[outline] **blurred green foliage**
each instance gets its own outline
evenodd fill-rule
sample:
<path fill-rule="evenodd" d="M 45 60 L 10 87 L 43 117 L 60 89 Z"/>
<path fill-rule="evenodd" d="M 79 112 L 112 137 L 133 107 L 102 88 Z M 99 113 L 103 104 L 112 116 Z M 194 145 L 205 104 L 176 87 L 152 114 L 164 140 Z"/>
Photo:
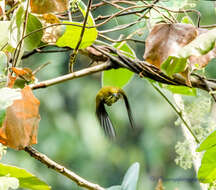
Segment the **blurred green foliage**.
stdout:
<path fill-rule="evenodd" d="M 100 74 L 80 78 L 47 88 L 34 91 L 34 93 L 41 103 L 40 109 L 41 119 L 39 131 L 38 144 L 34 146 L 40 151 L 59 163 L 67 167 L 81 176 L 104 187 L 120 184 L 126 171 L 133 162 L 140 162 L 140 174 L 138 190 L 150 190 L 154 189 L 159 178 L 162 177 L 164 185 L 167 190 L 172 190 L 176 188 L 180 190 L 186 189 L 188 190 L 199 189 L 199 184 L 193 169 L 185 170 L 176 165 L 174 161 L 176 154 L 174 149 L 176 142 L 183 139 L 182 133 L 180 129 L 174 125 L 176 119 L 176 115 L 170 107 L 152 87 L 146 79 L 141 79 L 135 75 L 132 80 L 125 88 L 131 104 L 136 124 L 136 128 L 134 131 L 130 129 L 126 111 L 122 102 L 118 103 L 108 110 L 117 131 L 117 137 L 115 141 L 111 142 L 104 135 L 96 119 L 95 112 L 95 97 L 101 86 Z M 9 149 L 1 162 L 22 167 L 26 169 L 51 185 L 53 190 L 62 190 L 81 189 L 76 184 L 48 168 L 32 158 L 28 154 L 23 151 L 16 151 Z M 29 66 L 33 69 L 48 61 L 52 62 L 37 75 L 40 81 L 56 77 L 67 73 L 69 53 L 62 53 L 42 54 L 35 54 L 24 61 L 23 65 Z M 199 1 L 199 5 L 195 8 L 200 10 L 203 16 L 201 24 L 210 24 L 214 22 L 215 15 L 214 10 L 210 11 L 213 2 L 205 1 Z M 133 18 L 128 16 L 115 19 L 102 28 L 103 30 L 111 27 L 130 22 Z M 79 56 L 74 70 L 80 69 L 87 66 L 90 60 L 87 57 Z M 142 44 L 136 44 L 132 42 L 130 44 L 135 51 L 138 57 L 142 58 L 144 48 Z M 140 26 L 139 25 L 124 31 L 111 33 L 109 36 L 117 39 L 122 32 L 126 35 L 130 33 Z M 111 7 L 105 7 L 93 13 L 95 17 L 100 14 L 110 14 L 115 10 Z M 192 102 L 197 98 L 191 96 L 190 101 Z M 137 36 L 139 39 L 146 35 L 146 30 L 143 36 Z M 166 90 L 166 94 L 170 97 L 170 93 Z"/>

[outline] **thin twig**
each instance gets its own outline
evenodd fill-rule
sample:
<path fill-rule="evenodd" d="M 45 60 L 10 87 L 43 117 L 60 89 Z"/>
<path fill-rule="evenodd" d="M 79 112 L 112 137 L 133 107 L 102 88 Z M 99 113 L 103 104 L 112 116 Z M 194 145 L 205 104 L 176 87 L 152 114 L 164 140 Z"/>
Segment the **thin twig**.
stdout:
<path fill-rule="evenodd" d="M 139 8 L 144 7 L 146 7 L 140 10 L 137 10 L 128 12 L 118 13 L 115 17 L 127 16 L 133 14 L 131 15 L 142 13 L 146 11 L 147 10 L 151 10 L 152 7 L 156 5 L 155 4 L 159 2 L 159 0 L 155 0 L 153 3 L 148 6 L 145 5 L 139 6 Z M 107 15 L 105 16 L 97 16 L 99 17 L 95 18 L 95 21 L 108 19 L 112 16 L 114 15 Z M 134 5 L 136 5 L 135 3 Z"/>
<path fill-rule="evenodd" d="M 211 24 L 213 25 L 201 25 L 200 28 L 215 28 L 216 26 L 216 24 Z"/>
<path fill-rule="evenodd" d="M 117 43 L 127 41 L 131 41 L 139 43 L 145 44 L 145 41 L 141 40 L 134 39 L 130 38 L 126 38 L 118 40 L 115 40 L 104 35 L 101 34 L 97 35 L 103 38 L 108 41 L 112 42 L 113 43 Z"/>
<path fill-rule="evenodd" d="M 142 6 L 139 6 L 139 8 L 145 7 L 145 8 L 135 13 L 141 13 L 145 11 L 147 12 L 141 16 L 135 21 L 131 23 L 122 25 L 119 26 L 114 28 L 102 31 L 99 32 L 99 34 L 109 33 L 112 32 L 128 28 L 136 24 L 137 24 L 142 21 L 142 20 L 151 9 L 154 8 L 155 4 L 160 1 L 156 0 L 151 4 L 146 4 Z M 113 18 L 115 18 L 119 13 L 123 12 L 127 9 L 125 9 L 121 10 L 122 11 L 115 13 L 117 14 L 112 15 L 109 17 L 108 18 L 108 19 L 101 23 L 95 26 L 97 26 L 97 27 L 101 25 L 100 24 L 104 23 L 103 24 L 107 22 Z M 132 11 L 128 12 L 127 11 L 127 15 L 131 13 Z M 129 7 L 127 8 L 129 9 L 130 8 L 132 7 Z"/>
<path fill-rule="evenodd" d="M 173 10 L 166 7 L 161 6 L 159 5 L 155 5 L 155 7 L 166 10 L 166 11 L 176 13 L 184 13 L 193 12 L 197 14 L 197 25 L 199 28 L 200 24 L 201 14 L 198 10 L 193 9 L 179 10 Z"/>
<path fill-rule="evenodd" d="M 128 11 L 132 9 L 141 8 L 146 7 L 140 11 L 143 12 L 148 9 L 152 7 L 154 5 L 140 5 L 142 6 L 138 5 L 140 6 L 134 6 L 128 7 L 117 12 L 109 16 L 108 17 L 106 20 L 96 25 L 96 27 L 102 26 L 103 25 L 107 23 L 112 19 L 123 13 L 125 13 L 125 15 L 131 14 L 132 12 L 133 11 L 129 12 Z"/>
<path fill-rule="evenodd" d="M 8 43 L 7 41 L 0 49 L 0 51 L 1 51 L 5 50 L 3 49 L 7 47 Z"/>
<path fill-rule="evenodd" d="M 112 2 L 105 0 L 101 0 L 104 2 L 115 7 L 115 8 L 123 10 L 125 8 L 117 4 L 119 2 Z M 143 16 L 141 14 L 137 13 L 134 14 L 140 17 Z"/>
<path fill-rule="evenodd" d="M 92 0 L 89 0 L 88 3 L 85 17 L 83 22 L 82 29 L 81 31 L 79 40 L 73 52 L 70 57 L 69 71 L 72 72 L 73 70 L 73 65 L 75 62 L 76 57 L 78 52 L 78 50 L 80 46 L 84 35 L 87 22 L 89 14 L 91 8 Z"/>
<path fill-rule="evenodd" d="M 125 0 L 114 0 L 110 1 L 111 3 L 116 4 L 125 4 L 132 5 L 136 5 L 136 2 L 133 2 Z M 91 11 L 96 9 L 97 8 L 101 7 L 107 4 L 109 2 L 107 1 L 103 1 L 96 4 L 93 4 L 92 7 Z"/>
<path fill-rule="evenodd" d="M 32 75 L 35 75 L 36 74 L 48 65 L 52 63 L 50 62 L 46 62 L 46 63 L 41 65 L 35 69 L 32 73 Z"/>
<path fill-rule="evenodd" d="M 53 53 L 66 52 L 72 50 L 70 48 L 66 48 L 53 50 L 41 50 L 47 46 L 43 46 L 42 48 L 38 48 L 33 50 L 32 51 L 27 53 L 23 55 L 21 59 L 25 59 L 37 53 Z"/>
<path fill-rule="evenodd" d="M 184 124 L 187 128 L 188 130 L 191 134 L 195 140 L 197 144 L 198 143 L 199 144 L 200 142 L 196 136 L 193 132 L 188 124 L 185 120 L 182 114 L 182 112 L 177 109 L 175 105 L 174 107 L 174 105 L 166 96 L 157 86 L 152 83 L 151 84 L 154 88 L 167 102 L 173 109 L 180 118 Z"/>
<path fill-rule="evenodd" d="M 99 34 L 103 34 L 117 31 L 125 29 L 137 24 L 143 21 L 140 19 L 137 20 L 131 23 L 127 24 L 120 25 L 120 26 L 105 30 L 101 31 L 99 31 Z"/>
<path fill-rule="evenodd" d="M 32 35 L 33 34 L 41 31 L 51 27 L 63 25 L 62 26 L 66 25 L 64 26 L 71 26 L 82 27 L 82 26 L 77 24 L 71 23 L 56 23 L 54 24 L 53 24 L 40 28 L 29 33 L 24 36 L 18 43 L 16 47 L 16 49 L 18 48 L 24 39 Z M 95 26 L 89 26 L 91 27 L 86 26 L 86 28 L 95 28 Z M 13 61 L 15 58 L 15 54 L 14 52 Z"/>
<path fill-rule="evenodd" d="M 174 20 L 173 20 L 167 16 L 162 12 L 157 9 L 156 7 L 152 7 L 152 9 L 153 9 L 160 14 L 163 18 L 167 20 L 171 23 L 175 23 Z"/>
<path fill-rule="evenodd" d="M 65 176 L 73 181 L 79 186 L 86 188 L 90 190 L 105 190 L 105 189 L 97 184 L 95 184 L 86 180 L 70 170 L 63 166 L 59 164 L 52 160 L 44 154 L 41 153 L 32 147 L 30 146 L 28 147 L 27 147 L 23 150 L 26 152 L 31 156 L 37 160 L 44 164 L 49 168 L 54 170 L 59 173 Z"/>
<path fill-rule="evenodd" d="M 28 12 L 30 1 L 31 0 L 27 0 L 27 4 L 24 18 L 23 29 L 21 40 L 19 46 L 18 45 L 14 53 L 14 55 L 13 64 L 12 62 L 13 67 L 15 67 L 17 63 L 18 59 L 19 58 L 22 47 L 23 41 L 24 41 L 24 37 L 25 35 L 28 22 Z"/>

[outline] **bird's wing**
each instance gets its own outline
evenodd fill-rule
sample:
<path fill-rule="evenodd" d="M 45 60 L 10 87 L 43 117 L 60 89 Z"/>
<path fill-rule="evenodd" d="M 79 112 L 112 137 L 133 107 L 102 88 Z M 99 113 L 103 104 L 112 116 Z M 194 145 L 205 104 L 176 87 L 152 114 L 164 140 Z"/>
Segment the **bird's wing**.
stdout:
<path fill-rule="evenodd" d="M 130 105 L 126 95 L 124 94 L 126 93 L 122 93 L 122 94 L 124 100 L 128 115 L 130 123 L 132 128 L 135 128 L 134 120 L 133 117 Z"/>
<path fill-rule="evenodd" d="M 102 126 L 104 130 L 106 135 L 110 138 L 112 139 L 114 138 L 116 133 L 115 132 L 113 125 L 105 108 L 105 104 L 104 106 L 103 102 L 100 102 L 97 107 L 96 110 L 96 114 L 101 126 Z"/>

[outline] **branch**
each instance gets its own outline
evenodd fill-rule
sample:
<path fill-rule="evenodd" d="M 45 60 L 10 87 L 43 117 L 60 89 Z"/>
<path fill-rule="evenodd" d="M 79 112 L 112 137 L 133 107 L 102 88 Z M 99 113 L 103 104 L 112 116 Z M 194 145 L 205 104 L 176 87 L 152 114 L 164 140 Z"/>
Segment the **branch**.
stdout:
<path fill-rule="evenodd" d="M 211 86 L 210 88 L 207 82 L 205 77 L 201 76 L 198 75 L 194 73 L 193 75 L 196 76 L 205 83 L 206 87 L 206 89 L 212 97 L 215 102 L 216 102 L 216 94 L 215 96 L 213 89 L 212 91 Z"/>
<path fill-rule="evenodd" d="M 101 46 L 92 45 L 92 48 L 96 51 L 110 59 L 108 61 L 98 65 L 80 70 L 75 72 L 51 79 L 34 84 L 29 85 L 33 89 L 44 88 L 70 80 L 77 78 L 104 71 L 110 69 L 125 68 L 137 74 L 141 77 L 146 77 L 165 84 L 180 86 L 187 86 L 186 80 L 182 75 L 176 74 L 171 78 L 167 76 L 160 70 L 156 67 L 144 61 L 141 61 L 137 59 L 133 60 L 121 54 L 121 53 L 111 46 L 107 46 L 99 47 Z M 192 77 L 192 75 L 190 80 L 193 87 L 208 91 L 209 87 L 212 91 L 216 90 L 216 81 L 211 79 L 205 79 L 205 81 L 202 80 L 201 77 Z M 87 52 L 94 57 L 95 55 L 91 51 Z"/>
<path fill-rule="evenodd" d="M 77 185 L 88 189 L 91 190 L 105 190 L 105 189 L 97 184 L 92 183 L 84 179 L 75 173 L 61 165 L 52 160 L 44 154 L 43 154 L 39 152 L 35 149 L 33 147 L 29 146 L 30 147 L 27 147 L 23 150 L 26 152 L 31 156 L 37 160 L 44 164 L 49 168 L 50 168 L 63 175 L 75 182 Z"/>
<path fill-rule="evenodd" d="M 110 62 L 105 62 L 105 63 L 92 67 L 80 70 L 80 71 L 75 72 L 68 74 L 52 79 L 44 81 L 34 84 L 29 85 L 32 89 L 45 88 L 49 86 L 50 86 L 61 83 L 66 81 L 71 80 L 75 78 L 79 78 L 88 75 L 98 72 L 106 70 L 112 67 Z"/>

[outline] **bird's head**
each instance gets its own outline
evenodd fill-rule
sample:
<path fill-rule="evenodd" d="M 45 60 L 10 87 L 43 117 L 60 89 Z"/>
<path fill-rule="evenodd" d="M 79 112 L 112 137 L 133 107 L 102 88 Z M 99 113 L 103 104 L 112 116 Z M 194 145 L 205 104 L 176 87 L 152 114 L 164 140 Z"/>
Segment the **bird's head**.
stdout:
<path fill-rule="evenodd" d="M 117 91 L 112 91 L 114 92 L 110 92 L 106 98 L 105 97 L 104 101 L 108 106 L 110 106 L 114 103 L 118 101 L 121 97 L 121 93 Z"/>

